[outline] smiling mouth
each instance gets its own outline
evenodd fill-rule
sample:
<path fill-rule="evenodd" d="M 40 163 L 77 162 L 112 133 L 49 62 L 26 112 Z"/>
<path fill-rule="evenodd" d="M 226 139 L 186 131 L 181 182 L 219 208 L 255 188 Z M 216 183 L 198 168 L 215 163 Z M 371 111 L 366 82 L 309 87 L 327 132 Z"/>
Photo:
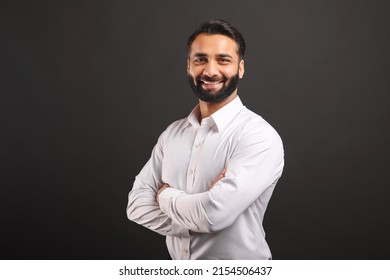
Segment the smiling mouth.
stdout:
<path fill-rule="evenodd" d="M 220 83 L 222 83 L 222 81 L 209 81 L 201 80 L 202 83 L 208 85 L 216 85 Z"/>
<path fill-rule="evenodd" d="M 223 85 L 223 81 L 210 81 L 200 80 L 201 84 L 202 84 L 202 88 L 207 91 L 211 91 L 213 92 L 219 90 Z"/>

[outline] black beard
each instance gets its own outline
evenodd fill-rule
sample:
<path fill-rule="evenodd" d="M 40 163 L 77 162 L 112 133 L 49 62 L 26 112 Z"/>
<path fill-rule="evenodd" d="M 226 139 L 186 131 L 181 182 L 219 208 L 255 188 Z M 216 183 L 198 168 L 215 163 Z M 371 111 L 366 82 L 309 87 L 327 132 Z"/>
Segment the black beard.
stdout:
<path fill-rule="evenodd" d="M 217 92 L 213 93 L 209 91 L 204 90 L 202 87 L 202 83 L 199 77 L 196 79 L 196 83 L 195 85 L 194 78 L 190 75 L 188 73 L 188 78 L 191 88 L 199 99 L 205 102 L 210 103 L 216 103 L 220 102 L 228 97 L 237 89 L 239 81 L 239 74 L 237 73 L 236 75 L 232 77 L 228 83 L 226 84 L 227 80 L 225 76 L 223 80 L 224 85 L 223 85 L 222 89 Z M 208 78 L 210 79 L 205 79 L 211 81 L 212 81 L 212 78 Z"/>

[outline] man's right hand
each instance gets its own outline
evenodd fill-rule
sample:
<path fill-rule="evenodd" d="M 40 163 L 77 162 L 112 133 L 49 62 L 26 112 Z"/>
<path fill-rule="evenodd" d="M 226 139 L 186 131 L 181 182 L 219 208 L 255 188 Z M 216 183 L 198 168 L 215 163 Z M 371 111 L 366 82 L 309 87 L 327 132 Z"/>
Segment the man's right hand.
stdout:
<path fill-rule="evenodd" d="M 161 192 L 168 188 L 170 188 L 169 184 L 164 183 L 158 191 L 156 195 L 156 200 L 158 204 L 159 202 L 159 196 Z"/>

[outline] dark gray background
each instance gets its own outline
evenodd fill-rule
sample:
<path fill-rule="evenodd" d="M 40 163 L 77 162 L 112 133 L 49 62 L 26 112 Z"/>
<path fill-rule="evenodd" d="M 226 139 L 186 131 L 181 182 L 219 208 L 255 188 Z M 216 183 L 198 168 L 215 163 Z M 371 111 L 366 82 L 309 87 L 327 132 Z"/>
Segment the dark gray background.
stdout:
<path fill-rule="evenodd" d="M 128 221 L 125 214 L 127 198 L 135 176 L 147 160 L 159 134 L 174 120 L 187 116 L 197 101 L 186 81 L 185 45 L 188 35 L 202 22 L 211 18 L 224 18 L 240 29 L 247 41 L 246 74 L 238 92 L 246 106 L 261 115 L 277 129 L 284 141 L 286 166 L 267 211 L 265 221 L 267 237 L 275 259 L 390 259 L 389 194 L 388 172 L 390 167 L 389 132 L 390 75 L 389 1 L 150 1 L 80 1 L 2 1 L 0 5 L 0 121 L 1 126 L 0 149 L 1 156 L 0 183 L 1 259 L 153 259 L 168 258 L 163 237 Z"/>

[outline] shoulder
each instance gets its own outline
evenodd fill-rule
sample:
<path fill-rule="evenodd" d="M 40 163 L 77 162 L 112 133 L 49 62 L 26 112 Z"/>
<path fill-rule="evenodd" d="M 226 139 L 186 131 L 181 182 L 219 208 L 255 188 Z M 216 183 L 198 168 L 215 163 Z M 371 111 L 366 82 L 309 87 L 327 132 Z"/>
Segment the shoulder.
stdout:
<path fill-rule="evenodd" d="M 167 127 L 164 132 L 164 133 L 168 134 L 185 128 L 188 127 L 189 123 L 188 118 L 184 118 L 177 120 L 173 122 L 169 125 Z"/>
<path fill-rule="evenodd" d="M 265 141 L 269 143 L 274 143 L 282 146 L 282 141 L 280 136 L 274 127 L 269 123 L 261 116 L 245 107 L 244 106 L 238 117 L 238 120 L 241 124 L 241 139 L 244 138 L 249 137 L 256 140 L 261 142 Z"/>
<path fill-rule="evenodd" d="M 160 137 L 160 141 L 163 141 L 175 135 L 179 132 L 186 128 L 190 125 L 188 119 L 189 118 L 184 118 L 177 120 L 168 125 L 165 129 L 161 134 Z"/>
<path fill-rule="evenodd" d="M 245 107 L 244 106 L 242 110 L 240 113 L 240 121 L 242 122 L 244 129 L 244 131 L 250 131 L 260 133 L 264 133 L 280 137 L 275 128 L 261 116 Z"/>

